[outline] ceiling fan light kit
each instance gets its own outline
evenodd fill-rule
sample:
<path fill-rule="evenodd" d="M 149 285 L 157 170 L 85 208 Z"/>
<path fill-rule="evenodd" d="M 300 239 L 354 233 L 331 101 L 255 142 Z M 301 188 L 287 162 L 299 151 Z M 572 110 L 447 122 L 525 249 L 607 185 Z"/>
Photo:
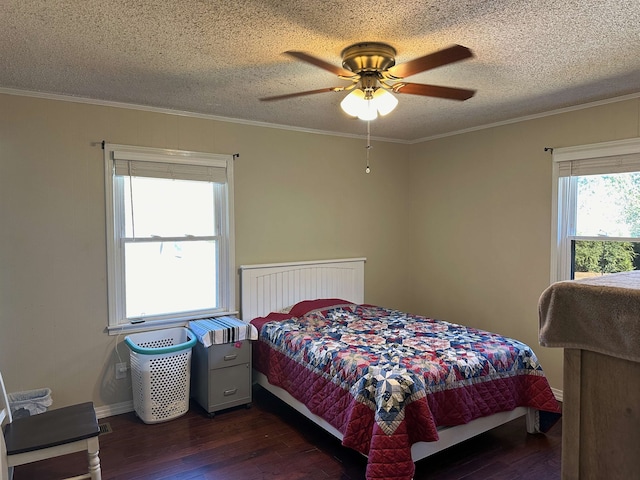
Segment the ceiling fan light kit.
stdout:
<path fill-rule="evenodd" d="M 326 88 L 262 98 L 262 101 L 280 100 L 319 93 L 351 91 L 340 103 L 342 110 L 349 115 L 368 121 L 389 113 L 397 106 L 398 100 L 390 92 L 450 99 L 462 101 L 472 97 L 476 91 L 450 87 L 404 82 L 403 78 L 425 71 L 472 57 L 473 53 L 467 47 L 455 45 L 398 65 L 395 64 L 396 50 L 389 45 L 377 42 L 368 42 L 351 45 L 342 51 L 342 67 L 336 66 L 304 52 L 288 50 L 285 54 L 314 65 L 335 74 L 341 79 L 351 81 L 352 85 Z"/>
<path fill-rule="evenodd" d="M 349 93 L 342 101 L 340 105 L 343 111 L 349 115 L 360 119 L 369 121 L 377 118 L 378 114 L 383 116 L 391 112 L 397 106 L 398 102 L 397 98 L 387 91 L 379 87 L 374 91 L 357 88 Z"/>

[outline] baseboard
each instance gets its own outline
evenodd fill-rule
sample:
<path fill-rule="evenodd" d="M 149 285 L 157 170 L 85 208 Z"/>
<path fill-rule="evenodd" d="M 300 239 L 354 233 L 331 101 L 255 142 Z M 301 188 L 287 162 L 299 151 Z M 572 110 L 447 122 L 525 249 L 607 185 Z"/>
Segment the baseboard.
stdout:
<path fill-rule="evenodd" d="M 133 402 L 132 400 L 115 404 L 107 405 L 95 408 L 97 417 L 99 418 L 103 418 L 115 415 L 117 415 L 134 411 Z M 552 387 L 551 389 L 555 397 L 559 402 L 563 402 L 563 391 Z"/>
<path fill-rule="evenodd" d="M 123 402 L 115 404 L 100 406 L 95 408 L 97 418 L 103 418 L 130 412 L 134 411 L 133 405 L 133 401 L 131 400 L 129 401 Z"/>

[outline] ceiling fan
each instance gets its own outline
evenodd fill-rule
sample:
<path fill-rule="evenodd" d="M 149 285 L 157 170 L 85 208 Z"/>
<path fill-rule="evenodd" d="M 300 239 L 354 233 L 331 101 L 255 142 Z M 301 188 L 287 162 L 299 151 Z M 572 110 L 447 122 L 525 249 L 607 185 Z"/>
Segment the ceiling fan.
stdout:
<path fill-rule="evenodd" d="M 325 88 L 261 98 L 262 101 L 274 101 L 327 92 L 352 91 L 341 103 L 342 109 L 348 114 L 366 120 L 376 119 L 378 112 L 382 115 L 390 112 L 397 104 L 397 99 L 390 92 L 442 98 L 462 101 L 470 98 L 475 94 L 475 90 L 405 82 L 403 78 L 425 71 L 473 57 L 471 50 L 461 45 L 455 45 L 398 65 L 395 64 L 396 50 L 388 44 L 376 42 L 353 44 L 342 51 L 342 67 L 336 66 L 302 51 L 288 51 L 284 53 L 297 59 L 314 65 L 335 74 L 341 79 L 352 81 L 351 85 Z"/>

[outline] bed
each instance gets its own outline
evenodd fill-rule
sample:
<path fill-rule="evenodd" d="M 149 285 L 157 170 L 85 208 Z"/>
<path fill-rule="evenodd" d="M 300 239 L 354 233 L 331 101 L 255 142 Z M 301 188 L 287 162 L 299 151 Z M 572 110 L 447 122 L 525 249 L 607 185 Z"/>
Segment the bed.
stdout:
<path fill-rule="evenodd" d="M 414 462 L 525 414 L 529 433 L 541 431 L 548 420 L 540 412 L 558 416 L 560 410 L 534 354 L 525 344 L 494 334 L 364 303 L 364 258 L 241 266 L 242 319 L 254 324 L 260 333 L 259 341 L 254 342 L 254 377 L 256 382 L 339 439 L 343 444 L 368 456 L 366 480 L 410 480 L 414 472 Z M 462 349 L 473 343 L 476 351 Z"/>

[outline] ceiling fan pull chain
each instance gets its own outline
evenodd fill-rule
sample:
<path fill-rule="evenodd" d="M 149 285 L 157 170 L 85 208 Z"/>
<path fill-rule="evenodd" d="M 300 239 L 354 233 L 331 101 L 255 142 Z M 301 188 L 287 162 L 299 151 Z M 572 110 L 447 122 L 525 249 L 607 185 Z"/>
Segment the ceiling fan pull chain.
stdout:
<path fill-rule="evenodd" d="M 367 135 L 366 156 L 366 164 L 365 173 L 369 174 L 371 170 L 369 164 L 369 152 L 371 148 L 370 139 L 370 121 L 367 121 Z"/>

